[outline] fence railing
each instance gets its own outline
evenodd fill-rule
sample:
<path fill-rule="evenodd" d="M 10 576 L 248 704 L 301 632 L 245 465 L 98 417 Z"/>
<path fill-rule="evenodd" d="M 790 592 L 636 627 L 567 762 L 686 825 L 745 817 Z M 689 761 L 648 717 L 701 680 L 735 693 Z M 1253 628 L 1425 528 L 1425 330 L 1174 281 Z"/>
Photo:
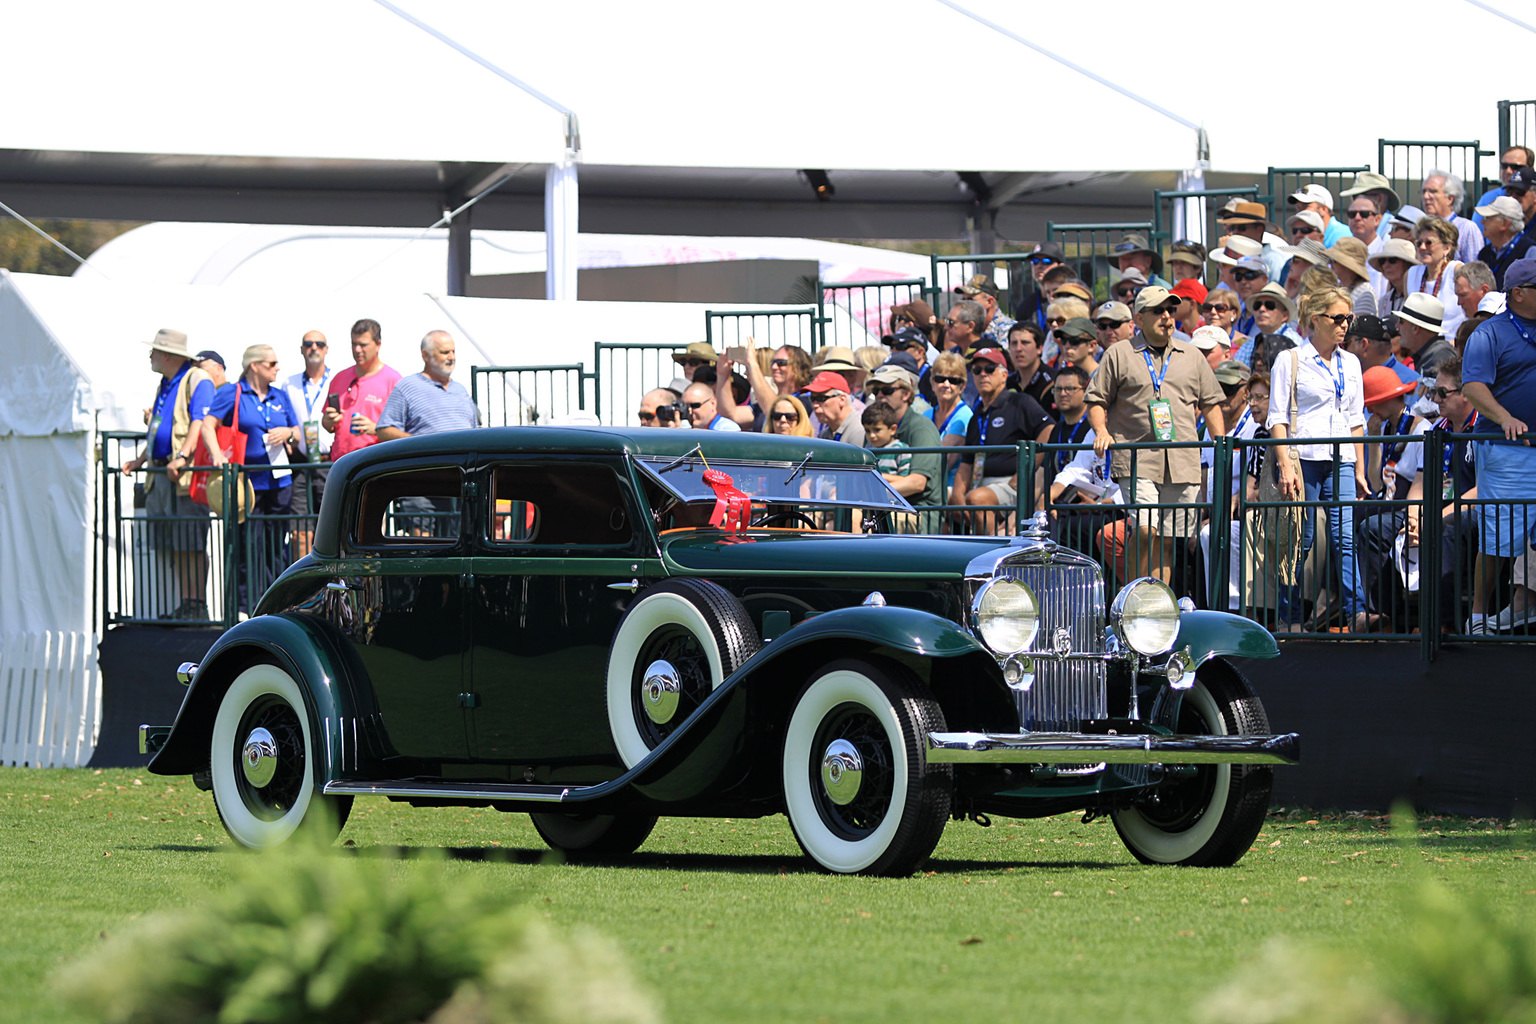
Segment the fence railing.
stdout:
<path fill-rule="evenodd" d="M 1154 227 L 1151 243 L 1155 249 L 1175 240 L 1175 233 L 1204 245 L 1208 251 L 1214 247 L 1214 241 L 1225 233 L 1216 221 L 1222 204 L 1232 197 L 1260 201 L 1259 188 L 1255 185 L 1233 188 L 1190 190 L 1153 190 Z"/>
<path fill-rule="evenodd" d="M 586 409 L 585 386 L 587 374 L 583 363 L 570 365 L 510 367 L 471 366 L 471 396 L 484 426 L 512 426 L 533 425 L 571 416 Z"/>
<path fill-rule="evenodd" d="M 1139 233 L 1151 238 L 1155 228 L 1151 221 L 1110 223 L 1064 223 L 1048 222 L 1046 226 L 1046 239 L 1057 243 L 1061 246 L 1066 263 L 1074 267 L 1078 276 L 1092 291 L 1097 302 L 1109 299 L 1109 285 L 1114 275 L 1109 260 L 1109 249 L 1127 233 Z M 1027 281 L 1033 290 L 1033 278 L 1028 276 Z"/>
<path fill-rule="evenodd" d="M 865 345 L 878 345 L 883 334 L 888 333 L 891 311 L 894 306 L 925 298 L 928 283 L 922 278 L 856 282 L 818 282 L 818 320 L 822 325 L 821 344 L 844 346 L 854 350 Z"/>
<path fill-rule="evenodd" d="M 1513 146 L 1520 145 L 1529 148 L 1536 148 L 1536 100 L 1516 101 L 1504 100 L 1498 102 L 1499 140 L 1499 156 Z"/>
<path fill-rule="evenodd" d="M 1428 171 L 1438 169 L 1461 177 L 1466 184 L 1462 207 L 1457 213 L 1463 216 L 1471 216 L 1473 205 L 1482 191 L 1481 157 L 1494 154 L 1480 148 L 1480 141 L 1428 141 L 1379 139 L 1378 144 L 1378 172 L 1388 178 L 1403 202 L 1418 206 L 1423 180 Z"/>
<path fill-rule="evenodd" d="M 720 353 L 729 347 L 746 346 L 750 337 L 757 347 L 774 349 L 785 345 L 801 347 L 812 354 L 821 344 L 821 320 L 819 306 L 810 306 L 803 309 L 779 310 L 705 311 L 706 340 Z"/>
<path fill-rule="evenodd" d="M 1327 188 L 1334 200 L 1334 216 L 1344 221 L 1350 200 L 1341 198 L 1342 192 L 1351 187 L 1356 174 L 1371 170 L 1368 165 L 1347 167 L 1269 167 L 1266 176 L 1266 195 L 1258 198 L 1269 207 L 1270 219 L 1282 228 L 1281 234 L 1288 236 L 1283 227 L 1288 211 L 1287 198 L 1306 184 L 1315 183 Z"/>
<path fill-rule="evenodd" d="M 941 320 L 959 297 L 955 292 L 955 288 L 966 283 L 975 274 L 987 275 L 1000 290 L 1000 307 L 1011 316 L 1019 307 L 1019 301 L 1033 287 L 1033 279 L 1029 272 L 1029 255 L 1025 253 L 996 253 L 990 254 L 955 256 L 932 255 L 931 259 L 932 271 L 930 277 L 929 302 Z"/>

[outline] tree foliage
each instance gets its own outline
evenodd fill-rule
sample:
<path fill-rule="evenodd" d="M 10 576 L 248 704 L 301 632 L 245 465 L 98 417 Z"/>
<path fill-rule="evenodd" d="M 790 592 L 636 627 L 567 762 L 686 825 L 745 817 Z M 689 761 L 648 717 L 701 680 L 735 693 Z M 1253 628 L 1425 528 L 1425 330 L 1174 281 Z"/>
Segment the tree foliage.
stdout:
<path fill-rule="evenodd" d="M 0 212 L 0 267 L 15 272 L 70 276 L 78 267 L 76 261 L 55 245 L 51 244 L 23 223 Z M 109 240 L 139 225 L 135 222 L 86 220 L 49 220 L 33 221 L 50 236 L 85 259 Z"/>

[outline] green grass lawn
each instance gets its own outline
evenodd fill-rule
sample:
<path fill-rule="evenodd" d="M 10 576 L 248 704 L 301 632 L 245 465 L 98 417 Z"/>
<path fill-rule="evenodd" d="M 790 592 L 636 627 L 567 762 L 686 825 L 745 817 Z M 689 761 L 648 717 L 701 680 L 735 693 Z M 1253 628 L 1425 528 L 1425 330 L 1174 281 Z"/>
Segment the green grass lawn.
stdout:
<path fill-rule="evenodd" d="M 666 820 L 625 867 L 577 867 L 551 862 L 526 816 L 465 809 L 423 809 L 359 799 L 336 856 L 444 848 L 448 862 L 406 862 L 399 869 L 475 879 L 525 900 L 560 928 L 590 927 L 619 943 L 640 978 L 659 994 L 667 1021 L 945 1021 L 954 1018 L 1047 1021 L 1177 1021 L 1274 935 L 1359 946 L 1402 927 L 1405 895 L 1420 869 L 1457 892 L 1477 891 L 1511 916 L 1536 913 L 1535 839 L 1530 824 L 1439 817 L 1420 820 L 1418 848 L 1400 846 L 1384 817 L 1275 812 L 1246 858 L 1233 869 L 1145 868 L 1126 852 L 1107 819 L 1082 825 L 1076 817 L 992 824 L 952 823 L 925 872 L 900 880 L 823 876 L 803 858 L 785 820 Z M 49 973 L 145 912 L 195 905 L 229 882 L 246 855 L 231 848 L 206 792 L 142 771 L 1 769 L 0 782 L 0 1021 L 77 1021 L 50 991 Z"/>

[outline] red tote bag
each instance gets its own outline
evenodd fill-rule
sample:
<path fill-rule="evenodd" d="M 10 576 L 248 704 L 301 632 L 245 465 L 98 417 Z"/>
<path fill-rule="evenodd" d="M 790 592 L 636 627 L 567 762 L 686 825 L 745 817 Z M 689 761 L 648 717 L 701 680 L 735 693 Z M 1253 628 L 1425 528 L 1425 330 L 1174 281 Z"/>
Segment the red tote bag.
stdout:
<path fill-rule="evenodd" d="M 239 430 L 240 383 L 237 379 L 235 386 L 234 412 L 231 426 L 219 425 L 216 429 L 216 440 L 224 457 L 227 462 L 243 465 L 245 461 L 248 437 Z M 197 470 L 193 473 L 189 496 L 195 503 L 208 506 L 207 485 L 213 470 Z M 193 465 L 212 465 L 212 458 L 202 437 L 199 425 L 199 438 L 193 461 Z"/>

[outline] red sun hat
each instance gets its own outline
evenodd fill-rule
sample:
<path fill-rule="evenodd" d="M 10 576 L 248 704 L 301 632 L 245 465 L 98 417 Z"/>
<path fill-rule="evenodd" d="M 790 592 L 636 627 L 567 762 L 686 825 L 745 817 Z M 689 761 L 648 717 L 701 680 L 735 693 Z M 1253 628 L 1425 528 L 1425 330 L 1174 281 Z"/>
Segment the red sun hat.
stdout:
<path fill-rule="evenodd" d="M 1375 366 L 1366 370 L 1363 375 L 1364 394 L 1363 401 L 1364 406 L 1370 406 L 1413 391 L 1418 383 L 1414 381 L 1403 382 L 1396 372 L 1385 366 Z"/>

